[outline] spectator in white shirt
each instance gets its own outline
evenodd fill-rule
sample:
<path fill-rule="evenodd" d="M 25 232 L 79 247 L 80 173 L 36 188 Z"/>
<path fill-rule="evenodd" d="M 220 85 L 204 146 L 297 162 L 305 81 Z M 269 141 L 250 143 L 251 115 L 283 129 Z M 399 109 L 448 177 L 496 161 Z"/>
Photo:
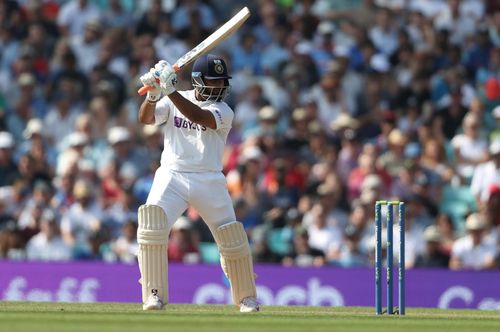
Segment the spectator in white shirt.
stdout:
<path fill-rule="evenodd" d="M 473 213 L 466 220 L 466 224 L 465 226 L 468 234 L 455 242 L 452 248 L 450 263 L 450 268 L 455 270 L 462 269 L 471 269 L 478 270 L 491 268 L 494 266 L 495 260 L 496 248 L 491 242 L 485 240 L 487 225 L 484 215 Z"/>
<path fill-rule="evenodd" d="M 83 33 L 86 23 L 90 20 L 100 19 L 100 14 L 98 8 L 87 0 L 73 0 L 65 3 L 61 8 L 58 14 L 57 23 L 63 35 L 75 35 Z"/>
<path fill-rule="evenodd" d="M 136 238 L 137 226 L 135 222 L 129 221 L 123 225 L 122 230 L 122 235 L 116 240 L 112 244 L 112 249 L 119 261 L 132 264 L 137 262 L 137 254 L 138 246 Z"/>
<path fill-rule="evenodd" d="M 477 165 L 484 162 L 488 159 L 488 144 L 486 139 L 480 136 L 480 120 L 477 114 L 468 112 L 465 116 L 462 123 L 463 130 L 463 134 L 458 134 L 453 137 L 451 144 L 455 152 L 455 159 L 457 162 L 457 171 L 462 178 L 466 180 L 470 180 Z"/>
<path fill-rule="evenodd" d="M 71 249 L 63 240 L 60 236 L 57 221 L 57 216 L 52 210 L 46 209 L 42 214 L 40 221 L 40 232 L 31 238 L 27 244 L 26 251 L 28 261 L 29 260 L 52 261 L 62 261 L 71 259 Z"/>
<path fill-rule="evenodd" d="M 391 11 L 387 8 L 380 8 L 377 13 L 376 21 L 376 25 L 372 27 L 369 31 L 369 37 L 379 51 L 380 50 L 385 56 L 391 56 L 395 52 L 398 47 L 398 37 L 396 29 L 392 26 L 391 19 Z"/>
<path fill-rule="evenodd" d="M 490 195 L 490 189 L 492 185 L 500 186 L 500 138 L 490 143 L 489 150 L 490 156 L 490 160 L 477 166 L 472 177 L 471 190 L 476 197 L 477 202 L 480 207 L 484 206 L 488 200 Z"/>

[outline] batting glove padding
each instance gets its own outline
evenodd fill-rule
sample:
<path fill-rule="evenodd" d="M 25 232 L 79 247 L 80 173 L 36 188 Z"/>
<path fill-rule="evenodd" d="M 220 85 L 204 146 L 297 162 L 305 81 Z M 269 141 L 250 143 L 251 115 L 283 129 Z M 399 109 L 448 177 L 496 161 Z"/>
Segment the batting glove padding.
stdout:
<path fill-rule="evenodd" d="M 159 82 L 160 74 L 162 70 L 165 66 L 170 66 L 167 61 L 161 60 L 154 67 L 150 69 L 148 73 L 145 74 L 140 77 L 141 83 L 145 86 L 150 86 L 155 87 L 147 92 L 147 100 L 153 102 L 157 102 L 161 98 L 162 92 Z"/>
<path fill-rule="evenodd" d="M 167 65 L 163 67 L 159 76 L 160 86 L 162 90 L 162 91 L 165 95 L 169 95 L 175 91 L 176 91 L 175 86 L 177 83 L 177 77 L 175 72 L 171 65 L 167 63 Z"/>

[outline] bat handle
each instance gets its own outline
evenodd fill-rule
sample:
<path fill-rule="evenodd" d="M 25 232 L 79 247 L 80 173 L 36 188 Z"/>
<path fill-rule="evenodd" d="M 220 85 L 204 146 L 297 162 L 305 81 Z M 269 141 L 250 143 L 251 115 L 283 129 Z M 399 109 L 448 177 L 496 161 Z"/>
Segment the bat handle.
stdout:
<path fill-rule="evenodd" d="M 139 95 L 143 96 L 144 95 L 149 91 L 155 88 L 152 86 L 143 86 L 137 91 Z M 176 74 L 180 69 L 180 67 L 176 64 L 175 64 L 171 67 L 175 70 Z M 159 80 L 155 80 L 158 82 L 159 84 Z"/>
<path fill-rule="evenodd" d="M 149 91 L 155 88 L 152 86 L 143 86 L 137 91 L 139 95 L 143 96 L 144 95 Z"/>

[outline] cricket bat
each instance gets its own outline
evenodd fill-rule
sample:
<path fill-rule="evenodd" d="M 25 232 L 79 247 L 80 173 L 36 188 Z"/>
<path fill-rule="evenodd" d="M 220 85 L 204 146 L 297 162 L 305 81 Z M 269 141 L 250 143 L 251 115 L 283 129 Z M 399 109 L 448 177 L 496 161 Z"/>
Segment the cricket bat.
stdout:
<path fill-rule="evenodd" d="M 195 47 L 184 55 L 172 66 L 175 72 L 179 72 L 183 67 L 191 63 L 201 56 L 213 49 L 232 34 L 247 20 L 250 15 L 250 10 L 246 7 L 244 7 L 228 21 Z M 154 87 L 148 86 L 143 86 L 138 91 L 139 95 L 143 95 Z"/>

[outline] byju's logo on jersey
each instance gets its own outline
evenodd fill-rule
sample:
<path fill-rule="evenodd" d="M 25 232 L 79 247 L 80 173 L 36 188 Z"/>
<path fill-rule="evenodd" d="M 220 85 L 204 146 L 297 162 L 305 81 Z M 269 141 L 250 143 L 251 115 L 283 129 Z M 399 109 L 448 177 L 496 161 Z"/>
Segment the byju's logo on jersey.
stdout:
<path fill-rule="evenodd" d="M 174 116 L 174 126 L 178 128 L 191 129 L 193 129 L 199 131 L 205 131 L 208 129 L 204 126 L 202 126 L 195 123 L 184 118 Z"/>

